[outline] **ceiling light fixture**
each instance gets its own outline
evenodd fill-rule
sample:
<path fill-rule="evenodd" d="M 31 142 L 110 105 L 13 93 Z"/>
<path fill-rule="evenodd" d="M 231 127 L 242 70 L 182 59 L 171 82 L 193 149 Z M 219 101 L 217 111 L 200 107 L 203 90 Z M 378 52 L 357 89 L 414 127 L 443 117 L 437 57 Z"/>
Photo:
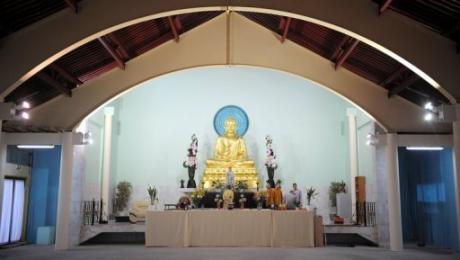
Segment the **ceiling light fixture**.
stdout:
<path fill-rule="evenodd" d="M 56 146 L 52 145 L 17 145 L 17 148 L 22 149 L 52 149 Z"/>
<path fill-rule="evenodd" d="M 444 149 L 444 147 L 440 147 L 434 146 L 430 147 L 418 146 L 409 146 L 405 148 L 407 149 L 405 150 L 420 151 L 439 151 Z"/>

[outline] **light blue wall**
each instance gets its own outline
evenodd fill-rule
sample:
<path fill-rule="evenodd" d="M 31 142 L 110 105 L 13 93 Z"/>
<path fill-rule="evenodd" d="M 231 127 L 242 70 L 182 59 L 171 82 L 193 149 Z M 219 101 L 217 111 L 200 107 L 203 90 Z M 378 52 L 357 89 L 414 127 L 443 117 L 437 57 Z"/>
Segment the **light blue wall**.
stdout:
<path fill-rule="evenodd" d="M 136 88 L 107 105 L 115 108 L 116 119 L 114 123 L 111 176 L 114 183 L 124 180 L 130 181 L 135 188 L 145 190 L 147 184 L 178 187 L 180 179 L 187 179 L 187 172 L 182 166 L 192 133 L 197 134 L 199 141 L 197 180 L 199 180 L 204 169 L 205 160 L 212 157 L 216 138 L 213 126 L 213 118 L 218 109 L 227 105 L 236 105 L 241 107 L 247 112 L 250 122 L 249 130 L 244 137 L 246 141 L 249 155 L 256 163 L 260 175 L 267 179 L 264 166 L 265 152 L 265 135 L 270 134 L 274 140 L 274 148 L 277 155 L 279 166 L 275 177 L 284 180 L 286 190 L 293 182 L 299 183 L 300 187 L 313 186 L 320 189 L 320 201 L 327 204 L 327 189 L 331 181 L 344 180 L 349 183 L 348 127 L 346 109 L 354 106 L 327 90 L 301 78 L 277 71 L 248 67 L 212 67 L 187 70 L 169 74 L 141 84 Z M 368 121 L 368 117 L 358 110 L 358 125 Z M 362 162 L 359 168 L 370 169 L 372 165 Z M 360 137 L 367 135 L 366 125 Z"/>
<path fill-rule="evenodd" d="M 61 147 L 57 145 L 54 149 L 46 150 L 33 150 L 33 160 L 29 198 L 27 229 L 27 242 L 32 243 L 36 243 L 36 236 L 37 228 L 41 226 L 56 226 L 57 210 L 57 204 L 59 185 L 60 166 L 61 156 Z"/>

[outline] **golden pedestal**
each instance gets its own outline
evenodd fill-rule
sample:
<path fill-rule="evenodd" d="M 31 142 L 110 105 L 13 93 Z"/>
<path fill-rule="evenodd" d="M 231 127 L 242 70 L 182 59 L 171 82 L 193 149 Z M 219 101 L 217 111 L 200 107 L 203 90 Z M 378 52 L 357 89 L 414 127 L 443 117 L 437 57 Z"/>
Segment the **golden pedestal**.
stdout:
<path fill-rule="evenodd" d="M 249 189 L 253 189 L 257 188 L 258 176 L 253 161 L 233 162 L 218 161 L 210 160 L 206 161 L 206 168 L 202 178 L 202 182 L 204 182 L 204 188 L 207 189 L 212 187 L 212 183 L 215 182 L 226 184 L 226 177 L 229 167 L 231 167 L 234 174 L 234 186 L 240 181 L 246 182 Z"/>

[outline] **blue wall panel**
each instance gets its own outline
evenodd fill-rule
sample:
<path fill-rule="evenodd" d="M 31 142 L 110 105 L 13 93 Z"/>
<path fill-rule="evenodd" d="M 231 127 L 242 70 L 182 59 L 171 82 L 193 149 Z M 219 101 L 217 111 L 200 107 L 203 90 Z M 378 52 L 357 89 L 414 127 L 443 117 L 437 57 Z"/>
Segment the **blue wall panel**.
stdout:
<path fill-rule="evenodd" d="M 61 146 L 57 146 L 53 149 L 42 150 L 38 149 L 33 151 L 33 160 L 29 200 L 29 206 L 27 226 L 27 241 L 30 243 L 35 243 L 37 228 L 41 226 L 56 226 L 58 193 L 59 187 L 60 164 L 61 158 Z"/>
<path fill-rule="evenodd" d="M 399 168 L 400 180 L 403 235 L 405 242 L 424 243 L 431 246 L 454 249 L 458 249 L 458 237 L 456 225 L 456 213 L 452 153 L 452 149 L 445 149 L 441 151 L 409 151 L 404 148 L 399 148 Z"/>

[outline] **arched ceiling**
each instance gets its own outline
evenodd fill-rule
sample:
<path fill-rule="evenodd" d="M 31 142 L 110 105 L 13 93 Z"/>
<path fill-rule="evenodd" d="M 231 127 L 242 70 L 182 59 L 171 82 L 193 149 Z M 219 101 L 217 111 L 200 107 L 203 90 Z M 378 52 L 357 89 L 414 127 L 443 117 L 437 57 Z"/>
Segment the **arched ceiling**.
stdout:
<path fill-rule="evenodd" d="M 304 5 L 294 5 L 290 0 L 280 7 L 279 2 L 267 1 L 230 1 L 232 5 L 231 9 L 272 31 L 281 41 L 289 40 L 331 61 L 337 70 L 346 69 L 367 80 L 378 85 L 388 93 L 388 97 L 399 95 L 414 104 L 421 105 L 429 100 L 437 104 L 445 104 L 453 101 L 452 91 L 446 92 L 456 75 L 450 74 L 444 82 L 448 83 L 445 88 L 436 88 L 438 83 L 409 62 L 407 57 L 402 57 L 361 36 L 360 31 L 354 32 L 348 29 L 354 26 L 353 22 L 346 27 L 340 27 L 345 20 L 331 7 L 344 7 L 343 2 L 328 3 L 330 12 L 325 22 L 319 21 L 315 12 L 326 7 L 324 2 L 305 1 Z M 179 41 L 181 35 L 219 15 L 225 7 L 212 5 L 206 1 L 191 1 L 187 5 L 166 3 L 157 0 L 156 12 L 179 9 L 178 7 L 200 7 L 196 9 L 140 17 L 143 22 L 139 20 L 129 20 L 97 35 L 83 39 L 43 62 L 14 82 L 3 93 L 6 102 L 31 101 L 35 107 L 43 104 L 60 95 L 71 96 L 77 86 L 84 87 L 93 79 L 115 68 L 124 69 L 132 60 L 146 52 L 170 40 Z M 15 16 L 8 12 L 17 22 L 16 27 L 5 27 L 5 23 L 0 20 L 0 37 L 4 37 L 5 48 L 0 48 L 0 56 L 4 50 L 12 47 L 11 43 L 19 37 L 33 35 L 35 27 L 40 27 L 34 21 L 52 13 L 58 12 L 45 20 L 56 20 L 73 14 L 68 10 L 61 11 L 67 6 L 74 12 L 83 11 L 74 17 L 85 16 L 85 10 L 97 10 L 105 0 L 87 1 L 60 1 L 48 0 L 40 2 L 28 0 L 36 5 L 24 5 L 16 10 L 23 9 L 36 15 Z M 409 5 L 403 1 L 374 1 L 379 3 L 381 13 L 387 8 L 402 12 Z M 358 18 L 362 8 L 369 6 L 350 1 L 347 7 L 352 8 Z M 8 80 L 13 80 L 14 74 L 6 73 L 0 77 L 0 87 L 8 86 Z M 313 7 L 318 10 L 309 10 L 313 18 L 297 15 L 305 11 L 305 7 Z M 15 6 L 14 1 L 5 1 L 2 11 Z M 114 3 L 107 10 L 116 12 L 121 6 Z M 130 10 L 125 10 L 132 17 L 140 14 Z M 455 30 L 446 35 L 455 40 Z M 433 40 L 433 33 L 424 35 L 426 39 Z M 297 11 L 290 14 L 283 13 L 297 7 Z M 254 7 L 269 7 L 273 10 L 254 9 Z M 452 63 L 451 56 L 442 62 Z M 7 124 L 6 128 L 13 129 L 13 123 Z M 6 58 L 14 58 L 14 52 L 9 54 Z M 27 55 L 26 63 L 34 58 Z M 393 23 L 402 21 L 391 17 Z M 46 125 L 42 122 L 35 122 L 41 127 Z M 20 26 L 33 24 L 22 30 Z M 416 27 L 420 25 L 412 23 L 409 27 Z M 392 42 L 397 42 L 402 39 L 394 38 Z M 445 40 L 440 40 L 438 44 L 445 44 Z M 28 50 L 36 54 L 39 50 Z M 204 9 L 206 12 L 192 12 Z M 342 10 L 342 16 L 348 14 Z M 13 28 L 8 31 L 1 28 Z M 0 67 L 4 65 L 0 58 Z M 385 20 L 386 16 L 377 19 Z M 33 32 L 27 34 L 28 29 Z M 120 21 L 127 18 L 123 16 Z M 370 17 L 367 13 L 364 17 Z M 25 64 L 22 69 L 27 68 Z"/>
<path fill-rule="evenodd" d="M 231 66 L 248 65 L 275 69 L 299 76 L 323 86 L 359 106 L 390 131 L 407 132 L 449 132 L 449 125 L 437 124 L 428 124 L 422 120 L 424 110 L 399 96 L 390 99 L 386 98 L 388 91 L 380 86 L 346 69 L 336 70 L 329 60 L 291 41 L 286 41 L 281 45 L 278 35 L 238 13 L 231 13 L 231 15 L 221 14 L 202 25 L 181 35 L 179 42 L 169 41 L 127 62 L 125 70 L 115 69 L 91 80 L 72 91 L 72 98 L 61 95 L 32 110 L 30 126 L 37 127 L 39 131 L 53 131 L 73 128 L 87 115 L 105 102 L 142 82 L 174 71 L 201 66 Z M 26 126 L 18 126 L 10 122 L 4 126 L 19 129 L 32 130 Z M 170 105 L 176 105 L 173 99 Z"/>

